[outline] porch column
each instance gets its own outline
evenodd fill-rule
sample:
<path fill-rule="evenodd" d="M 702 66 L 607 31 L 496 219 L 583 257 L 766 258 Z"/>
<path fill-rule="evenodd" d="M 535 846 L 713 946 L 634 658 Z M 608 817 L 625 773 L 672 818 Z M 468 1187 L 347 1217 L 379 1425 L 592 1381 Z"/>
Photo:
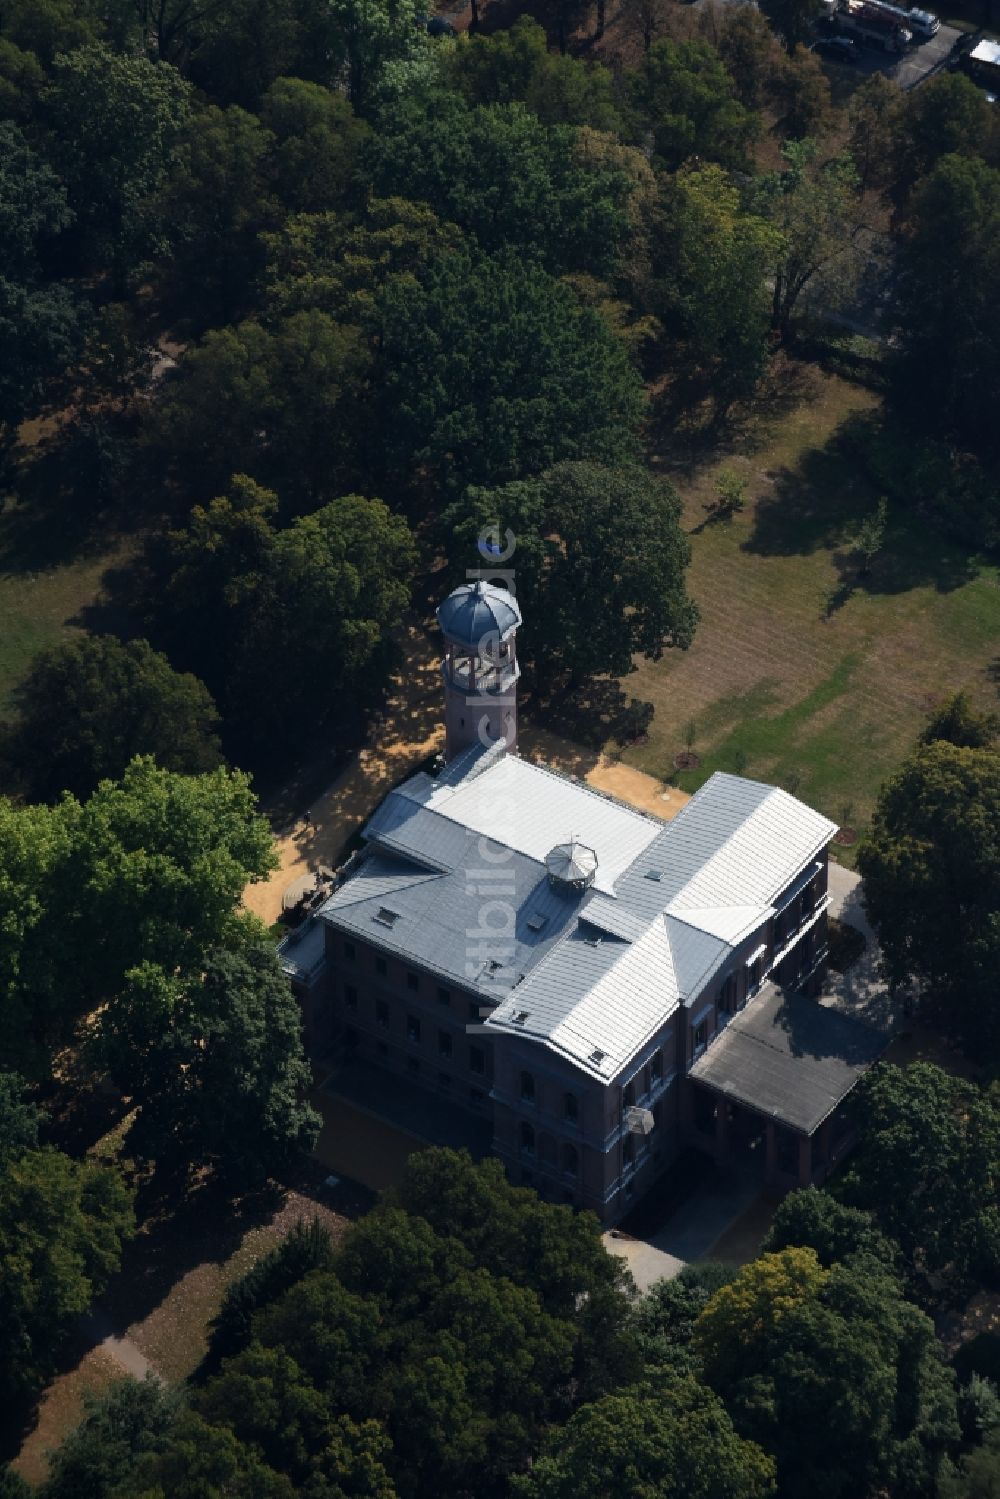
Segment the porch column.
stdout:
<path fill-rule="evenodd" d="M 812 1160 L 811 1137 L 802 1135 L 799 1140 L 798 1173 L 799 1186 L 804 1188 L 810 1185 L 812 1176 Z"/>

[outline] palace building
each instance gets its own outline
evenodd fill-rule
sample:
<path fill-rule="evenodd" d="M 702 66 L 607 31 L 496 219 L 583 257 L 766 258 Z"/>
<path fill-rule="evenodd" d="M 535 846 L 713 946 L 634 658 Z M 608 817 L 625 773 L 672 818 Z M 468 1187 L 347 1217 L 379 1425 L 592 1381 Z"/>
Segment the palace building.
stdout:
<path fill-rule="evenodd" d="M 505 589 L 482 581 L 456 589 L 437 610 L 446 650 L 442 666 L 447 751 L 439 774 L 418 773 L 389 793 L 363 831 L 364 844 L 315 916 L 282 944 L 282 958 L 304 1009 L 307 1045 L 315 1055 L 340 1047 L 385 1088 L 422 1088 L 488 1142 L 514 1181 L 532 1184 L 546 1196 L 593 1209 L 606 1224 L 623 1217 L 687 1145 L 699 1146 L 720 1161 L 753 1157 L 766 1181 L 777 1190 L 821 1180 L 851 1140 L 846 1096 L 885 1044 L 880 1034 L 818 1001 L 826 963 L 828 850 L 836 825 L 781 789 L 716 772 L 671 822 L 664 822 L 517 754 L 517 603 Z"/>

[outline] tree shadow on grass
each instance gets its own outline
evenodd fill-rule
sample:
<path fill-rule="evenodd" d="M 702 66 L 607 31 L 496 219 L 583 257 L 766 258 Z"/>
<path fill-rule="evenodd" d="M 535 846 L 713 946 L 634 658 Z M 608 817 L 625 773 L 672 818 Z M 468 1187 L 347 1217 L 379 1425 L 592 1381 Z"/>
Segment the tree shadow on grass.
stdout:
<path fill-rule="evenodd" d="M 977 559 L 959 544 L 928 527 L 915 513 L 891 507 L 883 548 L 868 571 L 860 573 L 853 541 L 863 521 L 874 512 L 879 496 L 839 432 L 821 447 L 807 451 L 794 468 L 783 468 L 772 475 L 773 489 L 758 502 L 752 531 L 742 546 L 745 551 L 763 556 L 805 556 L 828 549 L 840 574 L 839 608 L 855 590 L 875 594 L 899 594 L 927 584 L 948 593 L 972 581 L 978 573 Z"/>

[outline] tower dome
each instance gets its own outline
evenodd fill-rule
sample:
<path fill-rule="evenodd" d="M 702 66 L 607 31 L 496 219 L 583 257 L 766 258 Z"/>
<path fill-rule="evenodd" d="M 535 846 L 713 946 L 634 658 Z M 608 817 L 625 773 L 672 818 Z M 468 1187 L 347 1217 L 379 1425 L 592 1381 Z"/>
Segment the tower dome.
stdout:
<path fill-rule="evenodd" d="M 517 683 L 519 676 L 515 639 L 522 617 L 512 592 L 482 578 L 454 589 L 436 610 L 445 643 L 445 657 L 441 665 L 445 692 L 445 759 L 450 762 L 459 752 L 474 745 L 492 746 L 502 742 L 510 752 L 517 747 Z"/>
<path fill-rule="evenodd" d="M 449 642 L 476 651 L 484 637 L 493 636 L 502 642 L 521 626 L 521 616 L 514 596 L 506 589 L 480 579 L 475 582 L 462 585 L 452 591 L 437 609 L 437 618 L 443 634 Z"/>
<path fill-rule="evenodd" d="M 545 862 L 550 884 L 554 887 L 575 891 L 582 891 L 593 885 L 598 865 L 596 851 L 574 838 L 564 843 L 557 845 L 546 855 Z"/>

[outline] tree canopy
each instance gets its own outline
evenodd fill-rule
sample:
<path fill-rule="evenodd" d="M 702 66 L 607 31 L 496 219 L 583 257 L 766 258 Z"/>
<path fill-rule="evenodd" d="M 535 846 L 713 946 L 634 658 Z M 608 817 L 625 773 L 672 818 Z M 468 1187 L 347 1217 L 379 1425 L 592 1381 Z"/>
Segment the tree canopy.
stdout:
<path fill-rule="evenodd" d="M 119 778 L 135 755 L 149 754 L 165 769 L 196 774 L 220 765 L 219 717 L 209 692 L 195 677 L 174 672 L 167 659 L 142 640 L 122 644 L 113 636 L 84 636 L 41 652 L 15 695 L 19 718 L 5 748 L 27 793 L 34 800 L 53 801 L 65 790 L 79 798 L 90 795 L 101 780 Z"/>
<path fill-rule="evenodd" d="M 688 647 L 693 637 L 698 611 L 684 589 L 690 547 L 679 526 L 680 500 L 670 484 L 635 468 L 607 468 L 591 463 L 563 463 L 535 479 L 524 479 L 494 490 L 472 489 L 449 509 L 444 519 L 451 563 L 457 577 L 477 557 L 477 540 L 484 533 L 516 536 L 517 591 L 532 622 L 531 652 L 551 674 L 568 675 L 576 682 L 605 671 L 619 677 L 630 672 L 638 653 L 656 660 L 667 646 Z"/>
<path fill-rule="evenodd" d="M 880 939 L 887 978 L 896 985 L 919 979 L 933 1003 L 986 1054 L 996 1055 L 1000 1046 L 1000 1009 L 997 1004 L 994 977 L 1000 941 L 1000 866 L 997 841 L 1000 830 L 1000 755 L 988 748 L 962 748 L 938 739 L 920 749 L 882 788 L 868 837 L 859 852 L 858 866 L 864 876 L 866 909 Z"/>

